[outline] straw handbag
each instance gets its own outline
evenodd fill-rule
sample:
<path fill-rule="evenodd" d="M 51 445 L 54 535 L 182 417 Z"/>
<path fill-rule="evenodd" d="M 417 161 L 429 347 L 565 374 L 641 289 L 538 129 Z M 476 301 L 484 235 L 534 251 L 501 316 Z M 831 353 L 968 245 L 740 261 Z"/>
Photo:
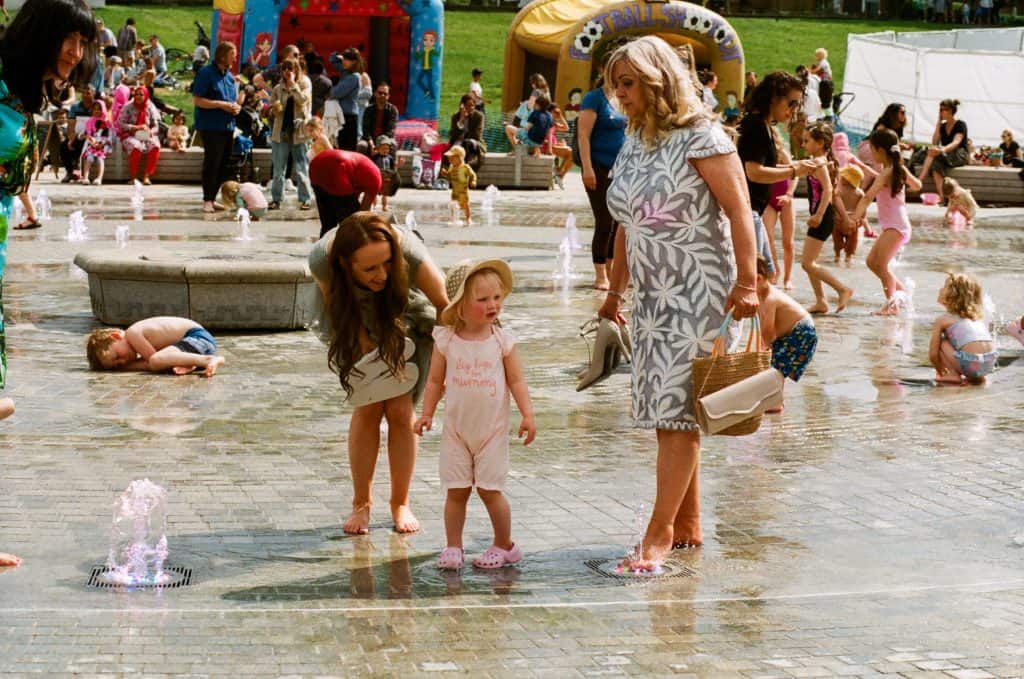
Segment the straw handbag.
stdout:
<path fill-rule="evenodd" d="M 711 356 L 693 359 L 692 370 L 695 410 L 698 422 L 710 420 L 701 402 L 701 398 L 762 372 L 771 369 L 771 350 L 764 347 L 758 317 L 754 315 L 749 334 L 746 350 L 730 354 L 726 353 L 725 334 L 732 317 L 731 310 L 727 315 L 714 342 Z M 760 407 L 761 398 L 756 398 L 757 403 L 735 404 L 742 408 L 749 408 L 754 415 L 737 423 L 715 432 L 720 435 L 741 436 L 756 432 L 760 425 L 765 408 Z M 710 419 L 714 420 L 730 414 L 730 409 L 718 407 Z M 772 397 L 767 391 L 761 396 Z"/>

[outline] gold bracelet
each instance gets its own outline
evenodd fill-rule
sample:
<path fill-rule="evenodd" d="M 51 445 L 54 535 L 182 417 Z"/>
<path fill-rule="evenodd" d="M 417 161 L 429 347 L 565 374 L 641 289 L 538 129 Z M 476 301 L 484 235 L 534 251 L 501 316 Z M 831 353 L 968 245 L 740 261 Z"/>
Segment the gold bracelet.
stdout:
<path fill-rule="evenodd" d="M 757 292 L 756 286 L 748 286 L 738 282 L 734 284 L 734 287 L 744 290 L 752 292 Z"/>
<path fill-rule="evenodd" d="M 607 293 L 607 295 L 609 295 L 617 298 L 621 300 L 625 300 L 624 294 L 614 290 L 609 289 Z"/>

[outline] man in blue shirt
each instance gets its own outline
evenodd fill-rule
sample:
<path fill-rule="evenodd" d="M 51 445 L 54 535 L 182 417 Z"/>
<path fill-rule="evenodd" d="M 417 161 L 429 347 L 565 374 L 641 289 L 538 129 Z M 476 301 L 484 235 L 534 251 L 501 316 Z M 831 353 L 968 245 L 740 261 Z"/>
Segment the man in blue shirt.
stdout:
<path fill-rule="evenodd" d="M 232 43 L 220 43 L 215 50 L 213 62 L 200 69 L 193 83 L 193 95 L 195 128 L 201 132 L 204 150 L 202 174 L 203 198 L 203 209 L 207 214 L 224 208 L 215 202 L 223 171 L 231 151 L 236 114 L 240 111 L 240 95 L 235 76 L 229 71 L 237 57 L 237 49 Z"/>
<path fill-rule="evenodd" d="M 349 151 L 356 151 L 359 136 L 357 95 L 361 84 L 360 74 L 362 67 L 362 60 L 359 51 L 350 47 L 343 51 L 340 55 L 332 53 L 329 58 L 331 65 L 341 73 L 339 80 L 330 93 L 330 98 L 338 100 L 341 109 L 344 116 L 344 126 L 338 134 L 337 141 L 338 148 Z"/>

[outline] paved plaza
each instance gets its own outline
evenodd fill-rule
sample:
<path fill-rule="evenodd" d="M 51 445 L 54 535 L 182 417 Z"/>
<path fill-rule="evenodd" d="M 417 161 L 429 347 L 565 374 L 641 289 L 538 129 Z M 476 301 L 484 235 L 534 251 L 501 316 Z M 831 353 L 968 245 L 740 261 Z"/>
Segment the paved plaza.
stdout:
<path fill-rule="evenodd" d="M 503 192 L 491 224 L 478 209 L 481 192 L 472 194 L 479 227 L 449 226 L 447 193 L 402 190 L 393 202 L 400 220 L 412 209 L 435 260 L 446 267 L 467 256 L 505 257 L 519 279 L 502 319 L 519 340 L 537 416 L 538 438 L 528 449 L 514 442 L 509 488 L 514 537 L 526 554 L 523 563 L 496 573 L 441 574 L 434 565 L 444 541 L 436 430 L 423 439 L 411 496 L 423 531 L 403 537 L 390 530 L 386 455 L 378 465 L 371 534 L 352 538 L 340 530 L 352 499 L 345 445 L 349 416 L 323 346 L 311 331 L 217 333 L 227 364 L 211 379 L 87 371 L 84 336 L 94 326 L 85 274 L 71 263 L 77 251 L 113 249 L 118 225 L 130 226 L 129 248 L 188 254 L 304 258 L 319 230 L 289 195 L 285 211 L 252 226 L 253 240 L 243 242 L 228 215 L 202 219 L 198 187 L 148 186 L 142 220 L 133 219 L 129 186 L 82 187 L 40 183 L 54 199 L 54 215 L 41 231 L 12 231 L 4 288 L 14 417 L 0 424 L 0 550 L 23 556 L 23 566 L 0 573 L 0 676 L 326 677 L 392 676 L 569 677 L 606 675 L 704 677 L 944 677 L 958 679 L 1024 676 L 1024 361 L 1017 341 L 1000 335 L 1001 367 L 985 388 L 933 388 L 903 384 L 903 378 L 927 375 L 927 343 L 945 270 L 959 267 L 976 274 L 1005 318 L 1024 312 L 1024 208 L 984 209 L 975 230 L 954 232 L 939 224 L 942 209 L 911 205 L 914 237 L 897 270 L 917 283 L 913 318 L 873 318 L 883 295 L 863 263 L 870 240 L 840 274 L 858 290 L 847 312 L 818 318 L 819 352 L 801 383 L 786 385 L 786 410 L 748 438 L 705 437 L 702 458 L 704 548 L 676 552 L 661 577 L 619 579 L 608 569 L 634 540 L 654 491 L 655 434 L 630 428 L 628 368 L 588 391 L 576 394 L 574 375 L 588 356 L 578 326 L 593 316 L 602 298 L 590 289 L 589 252 L 578 252 L 574 265 L 585 276 L 566 288 L 552 280 L 566 216 L 573 212 L 588 243 L 592 221 L 577 174 L 566 192 Z M 161 591 L 113 591 L 86 586 L 92 570 L 107 558 L 113 499 L 134 479 L 147 477 L 167 488 L 170 565 L 191 569 L 191 584 Z M 472 501 L 467 526 L 467 555 L 488 547 L 491 529 L 480 501 Z M 67 215 L 83 209 L 89 228 L 86 242 L 67 242 Z M 811 302 L 807 278 L 796 272 L 796 299 Z"/>

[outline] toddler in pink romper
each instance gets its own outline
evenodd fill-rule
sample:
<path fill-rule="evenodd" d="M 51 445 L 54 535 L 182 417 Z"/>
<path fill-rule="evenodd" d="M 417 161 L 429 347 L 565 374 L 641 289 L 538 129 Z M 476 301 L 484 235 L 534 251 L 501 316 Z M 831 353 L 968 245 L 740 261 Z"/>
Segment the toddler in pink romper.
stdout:
<path fill-rule="evenodd" d="M 530 400 L 513 338 L 497 324 L 502 305 L 513 284 L 512 272 L 505 261 L 461 262 L 448 272 L 445 289 L 451 302 L 440 315 L 441 324 L 433 329 L 434 345 L 429 376 L 424 393 L 422 414 L 413 427 L 418 435 L 432 428 L 434 413 L 443 394 L 446 404 L 440 455 L 440 477 L 446 496 L 444 516 L 447 545 L 439 558 L 438 567 L 444 570 L 460 570 L 464 559 L 462 535 L 466 516 L 466 508 L 474 487 L 487 509 L 494 531 L 494 542 L 472 565 L 490 570 L 517 563 L 523 555 L 511 537 L 511 510 L 503 492 L 509 468 L 509 423 L 510 393 L 515 399 L 523 418 L 518 432 L 529 445 L 536 432 Z"/>

